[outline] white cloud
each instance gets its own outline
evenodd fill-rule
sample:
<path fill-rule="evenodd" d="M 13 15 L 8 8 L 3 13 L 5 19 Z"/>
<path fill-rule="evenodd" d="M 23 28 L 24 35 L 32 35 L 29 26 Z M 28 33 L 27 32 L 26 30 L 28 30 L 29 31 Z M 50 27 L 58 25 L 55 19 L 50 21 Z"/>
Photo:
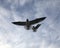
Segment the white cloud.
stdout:
<path fill-rule="evenodd" d="M 11 48 L 8 44 L 4 44 L 6 45 L 3 44 L 1 46 L 0 44 L 0 48 Z"/>
<path fill-rule="evenodd" d="M 0 35 L 0 48 L 12 48 L 12 46 L 4 41 L 3 36 Z"/>
<path fill-rule="evenodd" d="M 6 1 L 13 4 L 11 5 L 18 5 L 16 6 L 20 5 L 23 6 L 27 3 L 33 1 L 31 0 L 8 0 Z"/>
<path fill-rule="evenodd" d="M 60 48 L 60 47 L 56 46 L 58 45 L 51 44 L 48 48 Z"/>
<path fill-rule="evenodd" d="M 20 5 L 24 5 L 25 4 L 27 0 L 20 0 Z"/>
<path fill-rule="evenodd" d="M 10 15 L 10 11 L 5 9 L 6 8 L 0 7 L 0 15 L 2 16 L 9 17 Z"/>
<path fill-rule="evenodd" d="M 19 2 L 21 6 L 25 5 L 27 3 L 33 1 L 31 0 L 18 0 L 21 2 Z"/>
<path fill-rule="evenodd" d="M 40 45 L 40 48 L 46 48 L 47 46 L 47 42 L 43 40 Z"/>
<path fill-rule="evenodd" d="M 3 43 L 1 40 L 0 43 L 0 48 L 11 48 L 11 46 L 9 44 Z"/>

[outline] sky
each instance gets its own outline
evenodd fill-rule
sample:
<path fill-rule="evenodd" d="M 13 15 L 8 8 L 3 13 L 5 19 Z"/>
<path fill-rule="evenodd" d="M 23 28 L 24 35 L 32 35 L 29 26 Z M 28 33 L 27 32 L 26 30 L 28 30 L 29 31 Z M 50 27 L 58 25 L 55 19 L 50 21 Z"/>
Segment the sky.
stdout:
<path fill-rule="evenodd" d="M 60 48 L 60 0 L 0 0 L 0 48 Z M 37 32 L 33 32 L 32 29 L 28 30 L 25 29 L 24 26 L 17 26 L 11 23 L 11 22 L 18 21 L 26 21 L 27 17 L 29 20 L 37 19 L 35 18 L 40 18 L 41 17 L 48 17 L 42 22 L 39 23 L 42 24 L 38 29 Z"/>

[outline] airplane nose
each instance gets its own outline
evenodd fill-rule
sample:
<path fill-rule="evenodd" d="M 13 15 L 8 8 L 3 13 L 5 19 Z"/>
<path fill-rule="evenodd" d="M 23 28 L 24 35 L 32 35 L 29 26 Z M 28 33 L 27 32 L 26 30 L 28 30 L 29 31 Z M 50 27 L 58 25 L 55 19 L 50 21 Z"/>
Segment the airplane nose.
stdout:
<path fill-rule="evenodd" d="M 45 17 L 42 18 L 43 20 L 47 18 Z"/>
<path fill-rule="evenodd" d="M 44 20 L 46 17 L 43 17 Z"/>

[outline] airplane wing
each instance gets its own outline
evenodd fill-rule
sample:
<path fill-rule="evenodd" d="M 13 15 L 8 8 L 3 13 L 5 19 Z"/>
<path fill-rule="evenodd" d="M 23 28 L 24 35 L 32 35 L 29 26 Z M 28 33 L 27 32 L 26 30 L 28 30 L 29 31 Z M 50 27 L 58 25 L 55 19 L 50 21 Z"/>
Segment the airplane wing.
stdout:
<path fill-rule="evenodd" d="M 12 22 L 13 24 L 18 25 L 22 25 L 22 26 L 26 25 L 26 22 Z"/>
<path fill-rule="evenodd" d="M 38 18 L 34 20 L 30 21 L 30 25 L 35 24 L 44 20 L 46 17 L 41 17 L 43 18 Z"/>

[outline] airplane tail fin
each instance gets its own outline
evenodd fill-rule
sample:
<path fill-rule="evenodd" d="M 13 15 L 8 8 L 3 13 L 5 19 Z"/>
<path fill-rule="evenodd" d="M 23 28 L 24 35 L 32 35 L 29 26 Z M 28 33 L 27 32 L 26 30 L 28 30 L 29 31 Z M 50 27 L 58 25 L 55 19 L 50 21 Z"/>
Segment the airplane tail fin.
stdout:
<path fill-rule="evenodd" d="M 36 31 L 41 25 L 42 24 L 40 24 L 37 25 L 32 27 L 32 29 L 35 33 Z"/>
<path fill-rule="evenodd" d="M 39 24 L 34 28 L 38 29 L 41 24 Z"/>

